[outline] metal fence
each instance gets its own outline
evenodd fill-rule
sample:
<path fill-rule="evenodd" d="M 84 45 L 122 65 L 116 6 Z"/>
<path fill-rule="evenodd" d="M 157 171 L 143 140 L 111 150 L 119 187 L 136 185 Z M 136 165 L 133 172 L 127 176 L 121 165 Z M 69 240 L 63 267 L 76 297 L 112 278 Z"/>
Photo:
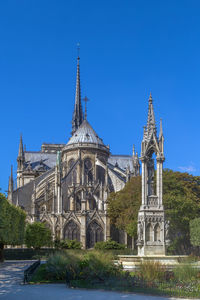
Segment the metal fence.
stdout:
<path fill-rule="evenodd" d="M 24 284 L 28 282 L 29 282 L 29 281 L 33 274 L 35 270 L 39 267 L 40 263 L 40 259 L 38 260 L 29 266 L 24 272 Z"/>

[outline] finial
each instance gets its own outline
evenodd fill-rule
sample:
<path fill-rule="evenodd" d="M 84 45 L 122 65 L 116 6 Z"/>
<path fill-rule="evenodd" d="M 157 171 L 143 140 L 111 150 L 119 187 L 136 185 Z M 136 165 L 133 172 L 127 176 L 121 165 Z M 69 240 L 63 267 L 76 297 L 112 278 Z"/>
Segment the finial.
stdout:
<path fill-rule="evenodd" d="M 84 119 L 87 120 L 87 102 L 90 100 L 85 96 L 83 100 L 85 103 L 85 114 Z"/>
<path fill-rule="evenodd" d="M 77 43 L 77 59 L 80 60 L 80 43 Z"/>

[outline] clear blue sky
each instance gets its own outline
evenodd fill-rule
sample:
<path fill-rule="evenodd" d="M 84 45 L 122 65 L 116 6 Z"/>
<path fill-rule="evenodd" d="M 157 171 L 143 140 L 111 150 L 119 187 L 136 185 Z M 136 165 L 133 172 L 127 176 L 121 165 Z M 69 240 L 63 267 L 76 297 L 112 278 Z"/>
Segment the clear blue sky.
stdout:
<path fill-rule="evenodd" d="M 72 0 L 1 0 L 0 5 L 0 96 L 1 106 L 0 129 L 1 138 L 0 157 L 0 186 L 3 191 L 7 190 L 8 179 L 11 163 L 16 173 L 16 162 L 20 132 L 28 150 L 39 150 L 42 142 L 67 143 L 70 133 L 75 91 L 77 42 L 81 44 L 81 78 L 82 94 L 90 99 L 88 106 L 88 120 L 105 143 L 110 145 L 112 154 L 131 154 L 134 143 L 139 153 L 143 130 L 147 117 L 148 95 L 152 92 L 157 123 L 162 117 L 165 140 L 165 167 L 181 171 L 187 171 L 195 175 L 200 175 L 200 160 L 199 155 L 200 141 L 199 137 L 200 124 L 200 1 L 169 0 L 165 1 L 155 0 L 113 0 L 90 1 Z"/>

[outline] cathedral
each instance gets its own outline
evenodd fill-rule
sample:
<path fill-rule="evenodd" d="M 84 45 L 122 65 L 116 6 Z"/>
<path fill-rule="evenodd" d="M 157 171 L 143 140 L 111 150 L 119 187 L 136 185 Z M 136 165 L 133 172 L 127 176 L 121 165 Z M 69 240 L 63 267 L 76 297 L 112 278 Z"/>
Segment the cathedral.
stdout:
<path fill-rule="evenodd" d="M 77 240 L 82 243 L 83 248 L 93 248 L 95 243 L 99 241 L 105 241 L 111 238 L 119 242 L 126 243 L 128 239 L 126 234 L 117 230 L 110 225 L 109 218 L 107 212 L 107 198 L 110 193 L 120 191 L 132 176 L 136 176 L 140 174 L 140 165 L 138 155 L 133 148 L 133 155 L 113 155 L 110 150 L 109 146 L 104 144 L 102 139 L 98 135 L 90 124 L 87 118 L 87 110 L 83 112 L 80 85 L 80 59 L 78 56 L 77 61 L 76 86 L 74 112 L 72 118 L 72 129 L 71 136 L 67 144 L 50 144 L 42 143 L 40 151 L 26 151 L 23 142 L 22 135 L 20 138 L 19 149 L 17 159 L 17 186 L 14 187 L 13 173 L 11 167 L 11 174 L 9 178 L 8 200 L 15 205 L 20 207 L 26 211 L 27 215 L 27 222 L 31 223 L 35 221 L 44 222 L 52 231 L 53 239 L 64 239 Z M 87 101 L 87 97 L 83 100 Z"/>

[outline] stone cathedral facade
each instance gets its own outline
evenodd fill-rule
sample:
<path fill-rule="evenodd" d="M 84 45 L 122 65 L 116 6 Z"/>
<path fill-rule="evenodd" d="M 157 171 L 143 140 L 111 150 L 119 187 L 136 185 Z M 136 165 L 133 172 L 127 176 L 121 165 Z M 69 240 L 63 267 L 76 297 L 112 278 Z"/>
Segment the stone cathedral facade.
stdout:
<path fill-rule="evenodd" d="M 61 238 L 75 239 L 82 242 L 83 248 L 92 248 L 96 242 L 106 240 L 111 237 L 120 242 L 126 242 L 127 238 L 125 234 L 118 232 L 111 227 L 107 213 L 107 200 L 109 193 L 118 191 L 122 189 L 131 176 L 136 176 L 140 174 L 140 165 L 138 156 L 134 149 L 132 156 L 128 155 L 112 155 L 109 148 L 97 134 L 88 121 L 86 111 L 83 115 L 81 99 L 80 78 L 80 60 L 78 56 L 77 63 L 77 71 L 76 84 L 75 103 L 72 121 L 72 132 L 71 137 L 66 144 L 42 144 L 40 151 L 27 151 L 24 147 L 22 137 L 20 137 L 19 150 L 17 160 L 17 186 L 14 187 L 13 175 L 11 169 L 11 175 L 9 179 L 8 200 L 17 206 L 19 206 L 27 212 L 27 221 L 30 222 L 38 221 L 43 222 L 51 229 L 54 239 Z"/>

